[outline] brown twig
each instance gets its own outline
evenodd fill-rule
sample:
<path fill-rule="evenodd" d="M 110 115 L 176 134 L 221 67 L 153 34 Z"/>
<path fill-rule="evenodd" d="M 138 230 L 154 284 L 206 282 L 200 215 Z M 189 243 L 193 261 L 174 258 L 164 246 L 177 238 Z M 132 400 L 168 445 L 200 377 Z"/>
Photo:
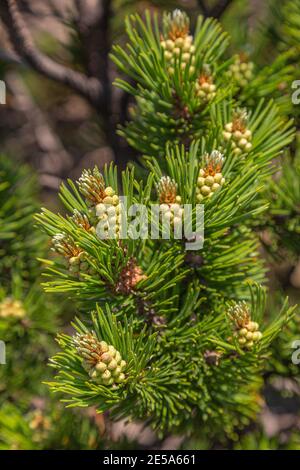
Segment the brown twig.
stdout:
<path fill-rule="evenodd" d="M 234 0 L 221 0 L 211 9 L 210 13 L 210 17 L 211 16 L 218 19 L 220 18 L 233 1 Z"/>

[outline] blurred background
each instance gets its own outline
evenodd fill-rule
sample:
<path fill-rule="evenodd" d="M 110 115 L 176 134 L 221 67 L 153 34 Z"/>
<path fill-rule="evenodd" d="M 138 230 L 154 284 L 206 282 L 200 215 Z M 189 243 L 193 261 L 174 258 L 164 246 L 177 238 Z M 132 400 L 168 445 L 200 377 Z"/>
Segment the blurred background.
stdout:
<path fill-rule="evenodd" d="M 50 397 L 46 385 L 41 383 L 48 357 L 56 350 L 54 338 L 58 329 L 64 329 L 73 316 L 72 307 L 64 297 L 60 302 L 41 292 L 38 257 L 42 257 L 48 248 L 42 236 L 35 230 L 31 215 L 42 206 L 60 209 L 56 191 L 66 178 L 77 179 L 82 169 L 115 161 L 121 169 L 139 157 L 117 133 L 118 125 L 127 122 L 132 101 L 128 95 L 112 85 L 118 72 L 108 56 L 113 43 L 125 44 L 125 17 L 132 12 L 181 8 L 188 12 L 193 29 L 198 14 L 219 19 L 232 38 L 230 54 L 244 52 L 259 66 L 267 66 L 280 54 L 300 45 L 300 1 L 246 0 L 141 1 L 127 0 L 4 0 L 0 6 L 0 78 L 7 85 L 6 104 L 0 105 L 0 133 L 1 145 L 0 170 L 0 338 L 6 337 L 8 364 L 0 369 L 0 449 L 80 448 L 158 448 L 162 449 L 249 448 L 287 448 L 300 449 L 300 369 L 290 362 L 290 343 L 300 332 L 297 321 L 278 343 L 274 361 L 265 379 L 264 396 L 258 398 L 262 403 L 262 411 L 257 421 L 241 432 L 215 442 L 213 436 L 196 439 L 172 436 L 162 441 L 141 424 L 111 423 L 107 417 L 95 414 L 95 410 L 79 411 L 65 410 L 56 397 Z M 289 294 L 292 302 L 299 301 L 300 277 L 299 251 L 300 175 L 300 146 L 296 143 L 286 156 L 283 171 L 278 175 L 276 185 L 284 190 L 296 176 L 296 186 L 289 203 L 282 204 L 274 188 L 268 188 L 275 204 L 271 215 L 277 218 L 277 230 L 260 227 L 259 232 L 275 304 L 282 295 Z M 299 130 L 299 109 L 294 117 Z"/>
<path fill-rule="evenodd" d="M 0 32 L 0 77 L 5 80 L 8 89 L 7 104 L 0 108 L 0 127 L 2 152 L 11 154 L 32 165 L 38 171 L 40 184 L 44 192 L 56 192 L 62 179 L 66 177 L 77 177 L 83 168 L 96 162 L 100 165 L 113 160 L 124 167 L 126 162 L 135 158 L 133 151 L 129 149 L 124 140 L 116 136 L 116 127 L 128 119 L 129 96 L 111 85 L 117 73 L 115 67 L 109 59 L 110 46 L 116 42 L 121 44 L 126 41 L 124 20 L 132 12 L 143 12 L 147 7 L 151 10 L 183 8 L 190 14 L 192 26 L 200 13 L 222 19 L 225 28 L 231 33 L 233 40 L 233 49 L 252 49 L 254 37 L 258 35 L 258 26 L 262 25 L 270 11 L 266 2 L 237 0 L 209 1 L 156 1 L 150 2 L 127 0 L 104 1 L 90 0 L 23 0 L 18 3 L 25 25 L 25 37 L 30 36 L 34 42 L 34 51 L 52 58 L 51 63 L 43 67 L 43 58 L 36 57 L 36 64 L 29 64 L 23 49 L 22 39 L 16 37 L 14 26 L 7 16 L 6 7 L 0 7 L 2 22 Z M 60 64 L 91 78 L 95 77 L 105 91 L 103 102 L 89 101 L 84 94 L 78 93 L 78 88 L 66 85 L 58 71 L 51 69 L 52 64 Z M 271 60 L 270 54 L 264 51 L 266 59 Z M 53 72 L 56 79 L 52 80 Z"/>

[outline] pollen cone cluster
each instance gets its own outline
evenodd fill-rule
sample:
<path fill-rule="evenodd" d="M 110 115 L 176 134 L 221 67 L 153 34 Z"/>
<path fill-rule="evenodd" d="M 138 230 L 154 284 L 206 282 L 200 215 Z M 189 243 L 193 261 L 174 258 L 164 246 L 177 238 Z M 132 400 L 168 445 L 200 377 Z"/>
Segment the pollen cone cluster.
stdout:
<path fill-rule="evenodd" d="M 213 78 L 211 74 L 210 70 L 208 66 L 204 67 L 203 71 L 199 76 L 197 80 L 195 85 L 196 93 L 202 103 L 207 103 L 211 101 L 215 98 L 216 94 L 216 86 L 213 82 Z"/>
<path fill-rule="evenodd" d="M 23 318 L 26 314 L 25 310 L 22 303 L 18 300 L 13 299 L 13 298 L 8 297 L 6 298 L 0 302 L 0 319 L 7 318 Z"/>
<path fill-rule="evenodd" d="M 177 183 L 172 179 L 168 176 L 163 176 L 159 181 L 156 186 L 160 204 L 159 208 L 162 220 L 162 222 L 167 222 L 173 227 L 181 227 L 182 223 L 183 216 L 184 210 L 181 204 L 181 197 L 177 193 Z"/>
<path fill-rule="evenodd" d="M 161 45 L 164 51 L 164 56 L 168 67 L 168 71 L 170 75 L 174 74 L 176 65 L 179 64 L 182 71 L 184 71 L 187 66 L 189 66 L 189 73 L 192 74 L 195 70 L 194 64 L 195 58 L 194 56 L 195 48 L 193 44 L 193 37 L 189 33 L 189 18 L 185 13 L 177 9 L 172 12 L 164 15 L 164 35 L 161 41 Z"/>
<path fill-rule="evenodd" d="M 94 333 L 81 334 L 77 334 L 73 339 L 74 344 L 78 353 L 83 360 L 83 366 L 88 373 L 91 379 L 99 384 L 109 386 L 121 383 L 125 381 L 125 375 L 123 371 L 126 367 L 126 362 L 122 358 L 119 352 L 112 345 L 108 345 L 105 341 L 99 341 Z"/>
<path fill-rule="evenodd" d="M 253 62 L 249 62 L 247 58 L 244 54 L 240 54 L 235 56 L 234 63 L 230 65 L 228 72 L 228 76 L 236 82 L 241 88 L 246 86 L 250 82 L 253 77 L 253 72 L 254 66 Z"/>
<path fill-rule="evenodd" d="M 80 248 L 76 246 L 74 241 L 71 237 L 64 233 L 59 233 L 52 238 L 53 250 L 62 255 L 65 259 L 70 273 L 79 278 L 81 274 L 87 274 L 94 275 L 95 271 L 90 265 L 88 261 L 88 257 L 86 253 Z"/>
<path fill-rule="evenodd" d="M 97 204 L 96 209 L 96 214 L 99 221 L 97 227 L 97 235 L 104 239 L 115 238 L 119 238 L 120 234 L 122 220 L 121 215 L 121 205 L 118 197 L 112 187 L 107 187 L 105 190 L 105 197 L 102 203 Z"/>
<path fill-rule="evenodd" d="M 207 152 L 204 157 L 204 166 L 200 168 L 198 177 L 197 181 L 196 196 L 197 202 L 199 203 L 203 202 L 206 198 L 212 197 L 215 192 L 225 183 L 225 179 L 222 173 L 222 167 L 224 160 L 223 155 L 219 151 L 215 150 L 209 155 Z"/>
<path fill-rule="evenodd" d="M 120 233 L 121 219 L 121 206 L 119 197 L 111 186 L 106 186 L 103 176 L 96 166 L 93 170 L 84 170 L 78 182 L 79 188 L 81 192 L 85 197 L 88 203 L 92 208 L 93 217 L 96 218 L 97 229 L 96 230 L 99 237 L 103 239 L 118 238 Z"/>
<path fill-rule="evenodd" d="M 236 109 L 238 110 L 234 113 L 232 121 L 226 124 L 223 132 L 223 136 L 226 142 L 230 141 L 232 149 L 234 154 L 239 155 L 251 152 L 252 147 L 252 143 L 251 142 L 252 138 L 252 134 L 251 130 L 247 128 L 247 124 L 248 118 L 246 109 Z"/>
<path fill-rule="evenodd" d="M 241 347 L 249 350 L 252 349 L 255 344 L 256 343 L 261 340 L 263 334 L 259 331 L 259 327 L 258 323 L 251 320 L 251 316 L 247 304 L 244 302 L 240 302 L 229 309 L 228 315 L 234 325 L 235 330 L 234 335 L 238 342 Z"/>
<path fill-rule="evenodd" d="M 86 214 L 80 212 L 76 209 L 74 209 L 72 219 L 78 227 L 79 227 L 88 232 L 90 232 L 94 233 L 95 231 L 95 229 L 91 224 Z"/>

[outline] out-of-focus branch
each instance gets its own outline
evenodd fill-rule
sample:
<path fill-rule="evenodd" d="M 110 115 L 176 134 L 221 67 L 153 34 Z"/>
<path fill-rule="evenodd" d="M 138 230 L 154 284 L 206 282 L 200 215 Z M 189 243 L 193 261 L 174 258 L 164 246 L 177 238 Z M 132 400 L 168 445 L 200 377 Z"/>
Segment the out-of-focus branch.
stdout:
<path fill-rule="evenodd" d="M 102 106 L 98 110 L 102 120 L 103 131 L 106 137 L 107 142 L 113 151 L 115 159 L 119 169 L 123 169 L 126 164 L 128 150 L 116 132 L 117 124 L 126 120 L 126 108 L 129 96 L 112 87 L 113 77 L 109 59 L 109 55 L 111 47 L 111 21 L 114 15 L 112 0 L 99 0 L 95 1 L 85 0 L 76 0 L 75 3 L 77 10 L 76 23 L 79 33 L 85 60 L 85 67 L 89 74 L 99 79 L 103 88 L 103 97 Z"/>
<path fill-rule="evenodd" d="M 95 106 L 99 106 L 103 100 L 101 83 L 96 77 L 88 77 L 83 74 L 57 63 L 42 53 L 35 47 L 34 43 L 17 4 L 17 0 L 2 0 L 0 8 L 1 17 L 8 31 L 12 43 L 17 53 L 35 70 L 47 77 L 70 87 L 77 92 L 86 98 Z"/>
<path fill-rule="evenodd" d="M 220 18 L 229 6 L 232 4 L 233 0 L 220 0 L 220 1 L 216 3 L 216 5 L 212 8 L 209 15 L 215 18 Z"/>
<path fill-rule="evenodd" d="M 95 8 L 91 8 L 90 2 L 87 0 L 75 0 L 75 4 L 78 14 L 78 24 L 84 28 L 93 24 L 98 21 L 98 16 L 99 11 L 95 11 L 95 10 L 99 10 L 99 6 L 97 4 L 92 6 Z"/>
<path fill-rule="evenodd" d="M 4 62 L 19 65 L 23 65 L 21 59 L 17 55 L 12 52 L 9 52 L 5 50 L 1 49 L 0 50 L 0 60 L 3 60 Z"/>
<path fill-rule="evenodd" d="M 15 72 L 10 72 L 7 78 L 7 82 L 12 93 L 15 108 L 24 114 L 27 118 L 27 123 L 23 132 L 27 132 L 34 141 L 37 148 L 36 157 L 39 160 L 34 163 L 40 174 L 40 181 L 42 186 L 58 189 L 61 180 L 55 175 L 67 175 L 73 167 L 74 164 L 72 156 L 67 152 L 58 136 L 52 128 L 47 118 L 41 110 L 32 99 L 28 91 L 21 78 Z"/>
<path fill-rule="evenodd" d="M 63 20 L 64 18 L 63 12 L 57 7 L 56 3 L 52 0 L 50 0 L 49 3 L 49 7 L 51 11 L 51 15 L 59 20 Z"/>
<path fill-rule="evenodd" d="M 204 0 L 198 0 L 198 4 L 201 10 L 201 11 L 205 17 L 208 17 L 209 15 L 209 10 L 207 6 L 206 5 Z"/>
<path fill-rule="evenodd" d="M 234 1 L 232 0 L 222 0 L 218 1 L 215 5 L 210 8 L 206 5 L 205 0 L 198 0 L 198 4 L 202 11 L 202 12 L 205 17 L 213 17 L 219 19 L 230 5 Z"/>
<path fill-rule="evenodd" d="M 109 77 L 109 65 L 108 58 L 111 46 L 110 41 L 110 21 L 112 13 L 111 8 L 111 0 L 99 0 L 95 1 L 87 0 L 75 0 L 75 4 L 77 9 L 77 16 L 75 20 L 77 26 L 85 60 L 85 65 L 87 72 L 90 76 L 95 77 L 101 81 L 103 88 L 103 99 L 106 103 L 109 99 L 108 94 L 110 92 L 111 84 Z"/>

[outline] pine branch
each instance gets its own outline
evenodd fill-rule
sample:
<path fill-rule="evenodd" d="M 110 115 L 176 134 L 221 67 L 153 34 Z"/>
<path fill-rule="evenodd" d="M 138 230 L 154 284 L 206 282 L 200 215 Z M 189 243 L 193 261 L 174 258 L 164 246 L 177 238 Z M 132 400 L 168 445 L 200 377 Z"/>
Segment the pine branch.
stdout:
<path fill-rule="evenodd" d="M 126 417 L 146 420 L 162 435 L 171 430 L 186 431 L 193 421 L 204 428 L 227 434 L 250 423 L 259 410 L 258 394 L 263 384 L 263 373 L 272 342 L 295 312 L 286 301 L 275 320 L 269 320 L 266 314 L 266 291 L 256 283 L 264 283 L 265 270 L 259 255 L 257 234 L 253 230 L 255 220 L 268 206 L 260 196 L 274 170 L 272 162 L 294 138 L 293 124 L 271 98 L 276 87 L 276 73 L 285 57 L 272 67 L 273 76 L 268 88 L 261 75 L 258 89 L 253 88 L 250 101 L 243 93 L 256 77 L 255 65 L 241 55 L 223 59 L 229 40 L 216 20 L 199 17 L 194 35 L 189 32 L 189 19 L 184 12 L 164 13 L 161 29 L 157 16 L 146 12 L 145 23 L 139 15 L 132 15 L 126 22 L 129 41 L 125 49 L 115 45 L 112 58 L 129 80 L 116 80 L 118 86 L 137 100 L 131 114 L 132 121 L 122 130 L 130 145 L 144 152 L 142 160 L 144 180 L 137 180 L 132 169 L 123 172 L 120 185 L 114 165 L 105 168 L 102 175 L 98 169 L 84 171 L 77 184 L 68 180 L 69 188 L 62 186 L 59 197 L 70 214 L 64 217 L 45 209 L 35 219 L 52 240 L 53 258 L 45 261 L 49 281 L 45 284 L 46 290 L 71 294 L 83 310 L 93 310 L 97 303 L 97 314 L 91 313 L 92 324 L 79 321 L 74 325 L 77 335 L 59 335 L 60 352 L 52 359 L 52 366 L 59 372 L 49 387 L 55 392 L 62 392 L 71 406 L 98 406 L 101 412 L 109 411 L 112 418 Z M 144 204 L 147 225 L 151 219 L 151 207 L 156 204 L 161 214 L 155 223 L 158 236 L 130 237 L 130 230 L 122 237 L 121 196 L 127 196 L 128 205 Z M 188 262 L 185 241 L 194 239 L 182 231 L 182 219 L 191 208 L 190 228 L 194 225 L 198 204 L 205 205 L 205 238 L 203 246 L 194 248 L 193 258 Z M 180 229 L 180 238 L 173 233 L 164 238 L 161 227 L 166 220 Z M 290 69 L 284 68 L 281 77 L 288 75 Z M 240 108 L 245 100 L 249 109 Z"/>
<path fill-rule="evenodd" d="M 15 48 L 16 52 L 38 72 L 45 76 L 69 87 L 88 99 L 93 105 L 100 104 L 103 98 L 102 93 L 102 86 L 99 80 L 95 78 L 89 78 L 83 74 L 57 63 L 37 49 L 33 41 L 30 33 L 20 11 L 16 0 L 5 0 L 0 8 L 2 19 L 8 31 L 11 41 Z"/>

